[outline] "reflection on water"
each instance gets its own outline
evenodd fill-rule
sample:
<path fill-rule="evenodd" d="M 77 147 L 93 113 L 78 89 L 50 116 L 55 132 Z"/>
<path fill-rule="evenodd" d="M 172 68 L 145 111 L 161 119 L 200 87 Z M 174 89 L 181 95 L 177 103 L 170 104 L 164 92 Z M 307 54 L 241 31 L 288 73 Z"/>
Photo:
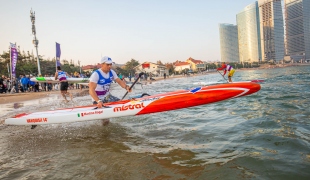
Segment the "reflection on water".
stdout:
<path fill-rule="evenodd" d="M 258 79 L 265 79 L 261 91 L 253 95 L 208 105 L 148 115 L 113 118 L 108 126 L 101 126 L 101 121 L 95 121 L 39 126 L 32 131 L 29 126 L 0 126 L 0 179 L 294 179 L 308 179 L 310 175 L 310 135 L 309 130 L 310 108 L 309 77 L 310 71 L 309 67 L 294 67 L 282 69 L 241 71 L 236 71 L 234 81 L 240 81 Z M 222 77 L 218 73 L 209 75 L 156 81 L 136 89 L 132 94 L 146 93 L 155 94 L 193 87 L 193 83 L 203 81 L 207 82 L 222 81 Z M 86 105 L 91 102 L 89 96 L 75 97 L 73 104 L 64 104 L 58 99 L 43 100 L 30 104 L 24 103 L 12 112 L 6 111 L 0 119 L 10 114 L 21 112 L 31 112 L 81 105 Z M 120 97 L 125 93 L 123 89 L 114 89 L 112 93 Z M 14 106 L 7 107 L 0 106 L 1 110 L 7 108 L 13 110 Z"/>

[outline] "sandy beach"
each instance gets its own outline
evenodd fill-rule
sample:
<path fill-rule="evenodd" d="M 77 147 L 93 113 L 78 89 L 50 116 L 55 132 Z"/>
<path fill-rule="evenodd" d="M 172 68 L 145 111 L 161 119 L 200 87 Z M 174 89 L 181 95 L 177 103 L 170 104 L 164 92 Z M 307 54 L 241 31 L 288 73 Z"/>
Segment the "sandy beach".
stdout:
<path fill-rule="evenodd" d="M 60 91 L 43 91 L 39 92 L 35 92 L 19 93 L 9 94 L 11 93 L 6 93 L 0 94 L 0 104 L 13 103 L 17 102 L 21 102 L 31 100 L 43 98 L 50 96 L 52 94 L 59 94 L 60 96 Z M 86 92 L 88 92 L 88 89 L 82 89 L 84 90 L 77 89 L 73 89 L 75 90 L 67 90 L 75 96 L 85 95 Z"/>

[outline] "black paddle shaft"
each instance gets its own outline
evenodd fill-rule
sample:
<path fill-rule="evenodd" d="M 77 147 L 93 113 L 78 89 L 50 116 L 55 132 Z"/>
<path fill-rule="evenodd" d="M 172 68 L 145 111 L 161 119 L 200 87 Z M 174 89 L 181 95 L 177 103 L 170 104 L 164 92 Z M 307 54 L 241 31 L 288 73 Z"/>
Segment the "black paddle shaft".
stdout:
<path fill-rule="evenodd" d="M 217 72 L 219 72 L 222 76 L 224 79 L 225 80 L 228 82 L 229 82 L 224 76 L 224 75 L 217 70 Z"/>
<path fill-rule="evenodd" d="M 143 72 L 139 73 L 139 76 L 138 77 L 133 83 L 130 87 L 129 90 L 129 92 L 132 88 L 141 77 L 144 73 Z M 126 96 L 128 93 L 128 91 L 127 91 L 124 96 L 123 96 L 121 100 L 123 100 Z"/>

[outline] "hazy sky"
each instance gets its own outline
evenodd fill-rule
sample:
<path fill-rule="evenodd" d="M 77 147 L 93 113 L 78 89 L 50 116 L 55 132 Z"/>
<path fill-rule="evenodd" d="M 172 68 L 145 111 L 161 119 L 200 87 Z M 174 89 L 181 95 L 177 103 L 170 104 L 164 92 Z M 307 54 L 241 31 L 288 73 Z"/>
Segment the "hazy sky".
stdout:
<path fill-rule="evenodd" d="M 200 60 L 207 61 L 220 60 L 220 48 L 218 23 L 225 23 L 236 24 L 236 15 L 246 6 L 256 1 L 248 0 L 228 0 L 224 1 L 206 0 L 0 0 L 0 51 L 8 50 L 10 42 L 18 44 L 22 50 L 36 52 L 32 43 L 33 37 L 31 29 L 30 13 L 31 7 L 35 12 L 37 37 L 39 41 L 38 53 L 46 58 L 55 58 L 55 42 L 61 43 L 61 59 L 74 60 L 76 64 L 79 59 L 82 65 L 95 64 L 100 61 L 101 56 L 109 56 L 117 63 L 124 63 L 133 58 L 142 63 L 146 61 L 155 62 L 160 59 L 163 63 L 172 62 L 177 60 L 184 61 L 190 57 Z"/>

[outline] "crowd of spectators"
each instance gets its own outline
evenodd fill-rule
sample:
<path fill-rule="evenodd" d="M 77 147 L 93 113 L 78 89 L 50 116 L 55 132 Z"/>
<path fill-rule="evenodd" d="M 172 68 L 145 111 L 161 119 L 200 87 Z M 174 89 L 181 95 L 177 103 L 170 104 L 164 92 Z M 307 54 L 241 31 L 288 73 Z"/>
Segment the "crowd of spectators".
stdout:
<path fill-rule="evenodd" d="M 0 79 L 0 93 L 22 93 L 31 92 L 50 91 L 59 90 L 59 83 L 41 82 L 35 82 L 30 80 L 35 76 L 29 75 L 21 75 L 15 78 L 14 76 L 12 79 L 12 83 L 10 78 L 3 75 Z M 117 73 L 118 77 L 124 81 L 126 77 L 130 81 L 134 80 L 134 81 L 139 77 L 139 73 L 136 73 L 132 75 L 129 73 L 127 77 L 121 74 L 121 73 Z M 69 74 L 69 78 L 86 78 L 90 76 L 89 72 L 85 74 L 80 74 L 77 72 L 74 73 L 67 73 Z M 157 76 L 151 73 L 145 73 L 140 77 L 140 81 L 154 80 L 156 79 L 152 78 Z M 69 88 L 67 89 L 81 89 L 86 87 L 82 86 L 77 83 L 73 84 L 74 83 L 69 83 Z M 53 75 L 47 74 L 43 76 L 46 77 L 53 77 Z M 166 78 L 166 72 L 163 77 Z"/>
<path fill-rule="evenodd" d="M 29 75 L 24 75 L 24 74 L 19 76 L 11 78 L 4 75 L 1 76 L 0 81 L 0 93 L 22 93 L 33 92 L 48 91 L 59 90 L 59 83 L 43 82 L 39 83 L 39 82 L 30 81 L 35 76 Z M 80 74 L 76 72 L 70 74 L 70 78 L 89 77 L 85 75 L 80 75 Z M 79 86 L 79 84 L 69 84 L 69 89 L 81 89 L 82 87 L 83 86 Z M 53 77 L 53 75 L 47 74 L 43 77 Z"/>

